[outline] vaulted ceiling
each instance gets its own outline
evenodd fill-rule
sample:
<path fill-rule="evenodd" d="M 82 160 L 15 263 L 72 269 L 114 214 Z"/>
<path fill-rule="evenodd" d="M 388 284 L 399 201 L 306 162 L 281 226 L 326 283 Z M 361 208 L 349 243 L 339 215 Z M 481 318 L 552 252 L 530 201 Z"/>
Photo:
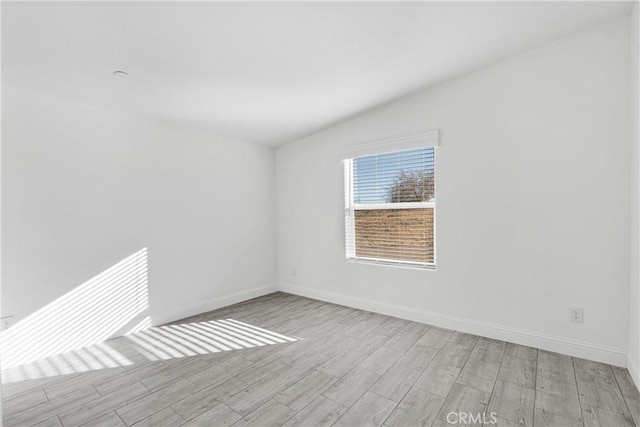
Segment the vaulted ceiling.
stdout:
<path fill-rule="evenodd" d="M 596 24 L 631 13 L 632 2 L 227 2 L 2 2 L 2 83 L 136 114 L 195 126 L 242 140 L 272 145 L 285 143 L 395 99 L 463 75 L 474 70 Z M 114 70 L 126 70 L 129 78 L 114 78 Z"/>

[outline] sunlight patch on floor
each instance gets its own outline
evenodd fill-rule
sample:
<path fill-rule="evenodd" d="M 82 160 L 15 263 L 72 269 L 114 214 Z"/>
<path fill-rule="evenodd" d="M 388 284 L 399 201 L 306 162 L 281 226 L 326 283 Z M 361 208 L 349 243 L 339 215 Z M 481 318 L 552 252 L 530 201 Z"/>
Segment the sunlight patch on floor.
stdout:
<path fill-rule="evenodd" d="M 131 365 L 141 363 L 210 354 L 222 352 L 242 350 L 271 345 L 280 345 L 295 342 L 298 338 L 288 336 L 233 319 L 224 319 L 150 327 L 146 326 L 150 321 L 144 320 L 133 329 L 142 329 L 125 336 L 94 344 L 16 366 L 2 371 L 2 383 L 7 384 L 27 380 Z"/>

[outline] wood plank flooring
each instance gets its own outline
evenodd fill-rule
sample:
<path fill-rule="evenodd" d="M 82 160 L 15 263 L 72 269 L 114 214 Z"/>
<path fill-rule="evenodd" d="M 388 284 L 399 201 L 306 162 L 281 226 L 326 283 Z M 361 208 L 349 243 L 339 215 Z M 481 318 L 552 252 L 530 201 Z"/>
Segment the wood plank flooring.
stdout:
<path fill-rule="evenodd" d="M 483 419 L 489 423 L 493 412 L 498 426 L 633 426 L 640 423 L 640 396 L 626 369 L 571 357 L 286 294 L 276 293 L 260 298 L 44 360 L 3 372 L 4 426 L 282 426 L 437 426 L 481 424 Z"/>

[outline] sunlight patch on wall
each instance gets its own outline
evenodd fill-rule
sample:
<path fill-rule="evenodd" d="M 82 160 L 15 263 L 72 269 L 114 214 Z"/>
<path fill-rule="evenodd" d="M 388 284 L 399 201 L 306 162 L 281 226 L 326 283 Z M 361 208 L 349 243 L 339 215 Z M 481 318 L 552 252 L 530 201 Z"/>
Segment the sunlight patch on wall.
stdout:
<path fill-rule="evenodd" d="M 3 369 L 11 368 L 74 350 L 76 351 L 67 355 L 71 360 L 53 357 L 47 361 L 56 368 L 52 370 L 61 372 L 96 369 L 120 363 L 113 360 L 124 360 L 123 356 L 116 356 L 113 350 L 106 347 L 96 346 L 90 350 L 81 348 L 104 341 L 126 325 L 148 308 L 148 273 L 147 248 L 143 248 L 57 299 L 13 325 L 10 329 L 3 331 L 1 338 L 3 343 L 1 361 Z"/>

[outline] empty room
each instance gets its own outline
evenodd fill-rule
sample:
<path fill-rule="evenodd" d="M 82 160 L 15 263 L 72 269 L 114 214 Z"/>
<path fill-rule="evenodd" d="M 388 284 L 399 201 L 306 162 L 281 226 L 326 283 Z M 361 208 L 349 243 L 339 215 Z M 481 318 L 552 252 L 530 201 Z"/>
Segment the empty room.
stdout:
<path fill-rule="evenodd" d="M 434 427 L 459 426 L 640 426 L 640 22 L 638 1 L 387 1 L 256 1 L 1 1 L 1 264 L 0 311 L 1 427 L 175 426 Z"/>

